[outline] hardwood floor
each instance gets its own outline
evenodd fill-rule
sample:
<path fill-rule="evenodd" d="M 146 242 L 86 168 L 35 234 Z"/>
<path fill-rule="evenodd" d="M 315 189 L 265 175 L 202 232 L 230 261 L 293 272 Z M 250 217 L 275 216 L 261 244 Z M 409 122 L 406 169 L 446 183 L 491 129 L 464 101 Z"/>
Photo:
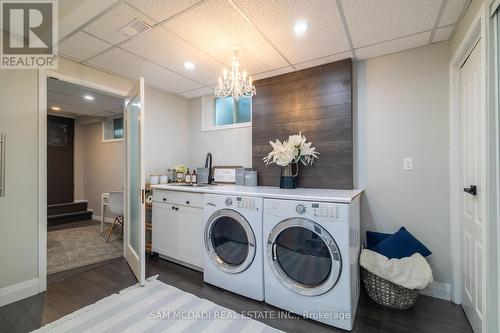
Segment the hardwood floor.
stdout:
<path fill-rule="evenodd" d="M 134 276 L 124 259 L 118 259 L 75 275 L 71 275 L 48 286 L 48 291 L 0 308 L 0 332 L 27 332 L 35 329 L 136 283 Z M 432 332 L 447 333 L 472 332 L 461 307 L 448 302 L 424 296 L 420 297 L 415 307 L 406 311 L 389 310 L 381 307 L 370 300 L 366 294 L 362 292 L 353 332 L 373 333 L 392 332 Z M 254 301 L 204 283 L 201 273 L 158 258 L 148 259 L 147 268 L 147 277 L 158 274 L 161 281 L 236 311 L 252 311 L 256 310 L 275 311 L 280 310 L 261 302 Z M 269 325 L 287 332 L 345 332 L 303 318 L 291 319 L 257 319 Z"/>

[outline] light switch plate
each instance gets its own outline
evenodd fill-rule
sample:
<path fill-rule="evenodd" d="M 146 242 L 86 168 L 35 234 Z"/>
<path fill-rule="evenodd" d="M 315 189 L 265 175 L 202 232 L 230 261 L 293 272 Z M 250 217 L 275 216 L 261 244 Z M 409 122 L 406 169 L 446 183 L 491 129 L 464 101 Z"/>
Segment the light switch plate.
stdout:
<path fill-rule="evenodd" d="M 413 159 L 411 158 L 404 158 L 403 161 L 403 170 L 406 171 L 413 171 Z"/>

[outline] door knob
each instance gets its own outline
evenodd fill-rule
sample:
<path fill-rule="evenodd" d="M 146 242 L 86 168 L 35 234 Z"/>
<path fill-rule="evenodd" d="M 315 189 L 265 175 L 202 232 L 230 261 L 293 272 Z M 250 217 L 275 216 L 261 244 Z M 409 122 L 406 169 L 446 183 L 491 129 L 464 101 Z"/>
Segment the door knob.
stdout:
<path fill-rule="evenodd" d="M 464 188 L 464 192 L 468 193 L 475 196 L 476 194 L 477 196 L 477 186 L 475 185 L 470 185 L 470 187 L 466 188 Z"/>

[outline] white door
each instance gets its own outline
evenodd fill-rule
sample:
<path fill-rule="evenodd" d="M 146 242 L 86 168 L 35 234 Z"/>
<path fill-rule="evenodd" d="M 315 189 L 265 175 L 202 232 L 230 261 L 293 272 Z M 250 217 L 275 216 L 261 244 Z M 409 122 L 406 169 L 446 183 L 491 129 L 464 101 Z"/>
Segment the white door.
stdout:
<path fill-rule="evenodd" d="M 125 257 L 140 284 L 144 286 L 145 280 L 145 205 L 144 201 L 145 191 L 144 164 L 144 109 L 144 79 L 140 78 L 136 84 L 129 93 L 125 101 L 124 115 L 125 125 L 126 157 L 125 205 L 124 232 L 124 251 Z"/>
<path fill-rule="evenodd" d="M 485 186 L 485 109 L 482 103 L 484 90 L 481 72 L 481 41 L 479 41 L 462 67 L 461 72 L 461 86 L 462 96 L 461 111 L 462 133 L 462 153 L 461 157 L 462 183 L 464 190 L 462 197 L 462 280 L 463 308 L 475 333 L 483 332 L 483 320 L 485 300 L 485 234 L 486 205 Z"/>

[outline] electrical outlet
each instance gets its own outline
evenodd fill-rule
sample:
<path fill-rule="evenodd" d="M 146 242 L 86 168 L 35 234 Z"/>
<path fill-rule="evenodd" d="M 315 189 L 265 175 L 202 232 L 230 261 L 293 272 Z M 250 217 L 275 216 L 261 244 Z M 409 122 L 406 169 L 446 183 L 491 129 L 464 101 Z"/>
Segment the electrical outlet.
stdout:
<path fill-rule="evenodd" d="M 403 170 L 406 171 L 413 171 L 413 159 L 411 158 L 404 158 L 403 161 Z"/>

